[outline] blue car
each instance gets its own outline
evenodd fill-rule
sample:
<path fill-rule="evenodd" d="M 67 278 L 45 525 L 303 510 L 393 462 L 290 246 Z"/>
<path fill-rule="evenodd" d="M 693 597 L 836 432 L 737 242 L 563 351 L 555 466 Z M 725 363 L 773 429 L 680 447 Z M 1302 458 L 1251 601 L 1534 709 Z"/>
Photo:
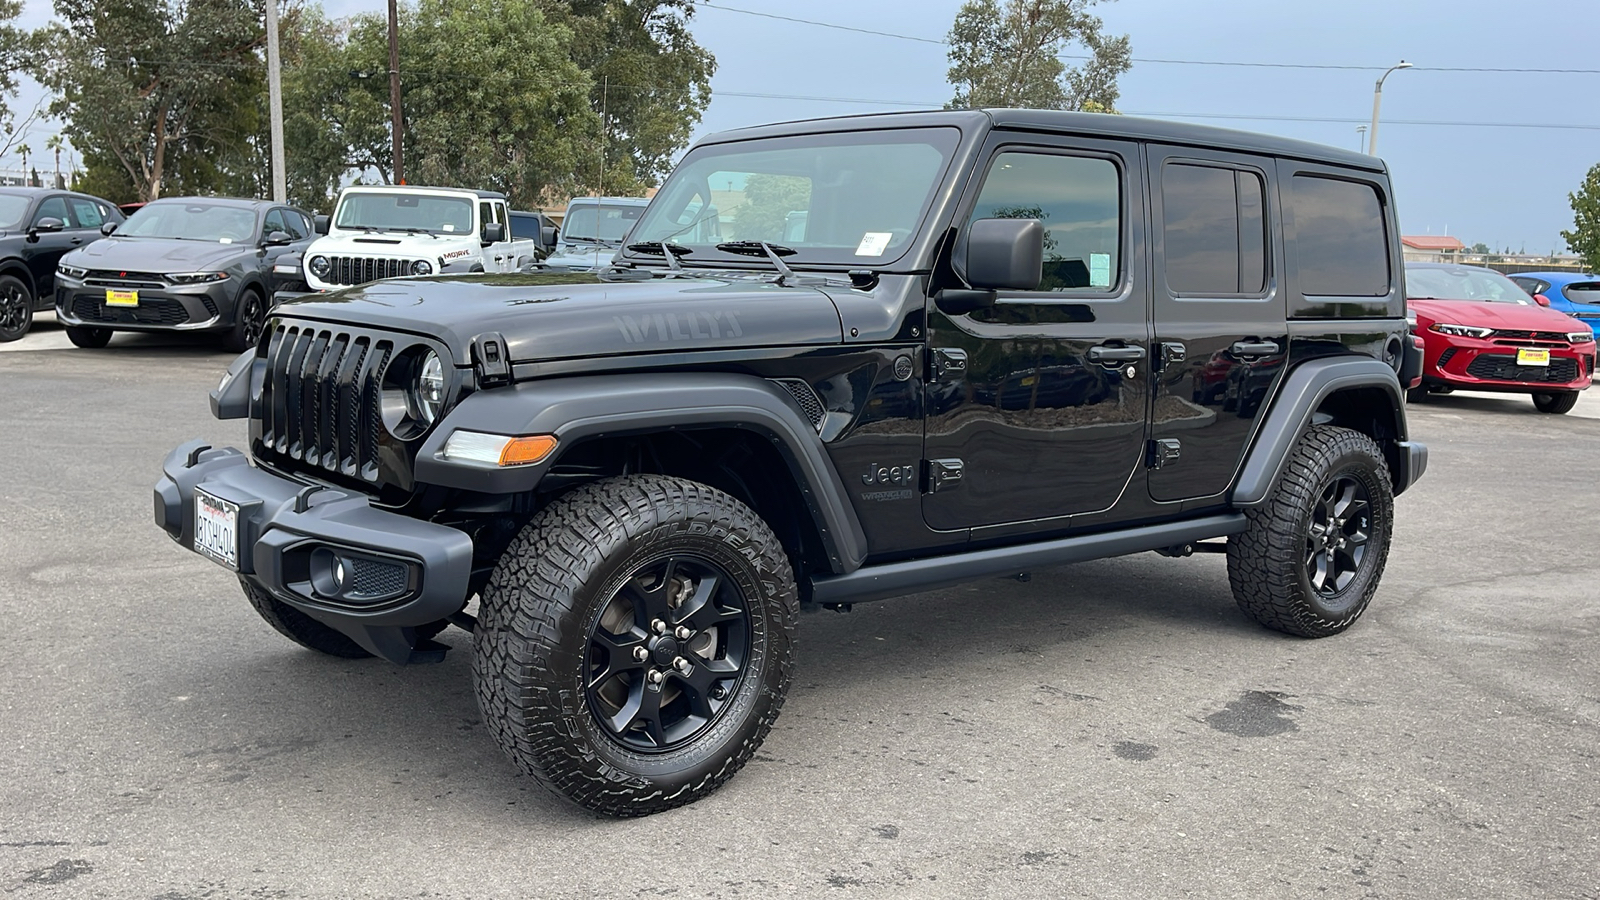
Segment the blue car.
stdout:
<path fill-rule="evenodd" d="M 1543 296 L 1548 299 L 1550 308 L 1577 318 L 1600 336 L 1600 275 L 1565 272 L 1525 272 L 1507 276 L 1531 296 Z"/>

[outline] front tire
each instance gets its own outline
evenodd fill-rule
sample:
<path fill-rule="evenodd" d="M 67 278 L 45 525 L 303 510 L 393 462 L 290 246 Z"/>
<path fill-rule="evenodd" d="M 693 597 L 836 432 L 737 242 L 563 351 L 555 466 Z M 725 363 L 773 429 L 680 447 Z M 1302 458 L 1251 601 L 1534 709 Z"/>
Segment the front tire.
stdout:
<path fill-rule="evenodd" d="M 1380 447 L 1368 436 L 1350 429 L 1321 425 L 1310 427 L 1294 448 L 1266 504 L 1246 511 L 1248 530 L 1228 538 L 1227 559 L 1230 584 L 1238 606 L 1265 627 L 1304 637 L 1322 637 L 1339 633 L 1351 626 L 1366 608 L 1381 579 L 1392 534 L 1393 508 L 1392 480 Z"/>
<path fill-rule="evenodd" d="M 19 340 L 30 331 L 33 318 L 33 297 L 31 292 L 21 280 L 11 275 L 0 276 L 0 343 Z"/>
<path fill-rule="evenodd" d="M 241 353 L 254 347 L 258 342 L 264 329 L 267 316 L 266 302 L 259 291 L 253 287 L 242 290 L 236 301 L 235 324 L 225 335 L 223 342 L 225 349 L 232 352 Z"/>
<path fill-rule="evenodd" d="M 262 618 L 278 632 L 301 646 L 332 656 L 349 659 L 370 658 L 370 653 L 344 634 L 273 597 L 270 593 L 240 576 L 240 583 L 248 600 Z"/>
<path fill-rule="evenodd" d="M 792 637 L 798 613 L 797 590 L 786 552 L 765 522 L 739 500 L 705 485 L 674 477 L 642 475 L 608 479 L 573 491 L 539 513 L 508 546 L 481 596 L 472 660 L 477 697 L 489 729 L 516 766 L 562 797 L 593 811 L 614 816 L 640 816 L 682 806 L 712 792 L 736 773 L 758 749 L 780 711 L 792 674 Z"/>
<path fill-rule="evenodd" d="M 74 326 L 69 326 L 65 328 L 69 341 L 76 347 L 88 349 L 99 349 L 107 346 L 112 335 L 112 330 L 105 328 Z"/>
<path fill-rule="evenodd" d="M 1536 393 L 1532 395 L 1533 403 L 1539 412 L 1551 414 L 1565 414 L 1575 407 L 1579 397 L 1578 391 L 1564 391 L 1551 393 Z"/>

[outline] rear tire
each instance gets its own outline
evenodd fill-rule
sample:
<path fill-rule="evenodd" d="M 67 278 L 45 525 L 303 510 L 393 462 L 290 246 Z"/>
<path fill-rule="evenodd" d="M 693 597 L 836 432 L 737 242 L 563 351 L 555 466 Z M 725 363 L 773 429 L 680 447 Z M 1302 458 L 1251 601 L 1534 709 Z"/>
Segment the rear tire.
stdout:
<path fill-rule="evenodd" d="M 29 332 L 32 323 L 34 299 L 32 293 L 22 281 L 13 275 L 0 276 L 0 343 L 19 340 Z"/>
<path fill-rule="evenodd" d="M 109 329 L 105 328 L 74 326 L 68 326 L 65 330 L 70 342 L 79 348 L 94 349 L 104 348 L 108 344 L 113 332 Z"/>
<path fill-rule="evenodd" d="M 367 658 L 372 655 L 349 637 L 273 597 L 269 593 L 241 576 L 240 583 L 248 600 L 264 620 L 281 634 L 303 647 L 332 656 L 349 659 Z"/>
<path fill-rule="evenodd" d="M 1537 410 L 1543 413 L 1554 414 L 1565 414 L 1575 407 L 1580 393 L 1573 391 L 1565 391 L 1550 393 L 1536 393 L 1531 396 Z"/>
<path fill-rule="evenodd" d="M 786 552 L 765 522 L 739 500 L 705 485 L 674 477 L 642 475 L 609 479 L 577 489 L 538 513 L 505 550 L 481 597 L 472 658 L 477 697 L 489 730 L 516 766 L 562 797 L 595 812 L 620 817 L 645 815 L 681 806 L 709 794 L 735 774 L 759 748 L 781 708 L 792 674 L 791 639 L 798 613 L 797 590 Z"/>
<path fill-rule="evenodd" d="M 1266 504 L 1246 511 L 1248 529 L 1228 539 L 1227 560 L 1230 584 L 1238 607 L 1265 627 L 1304 637 L 1324 637 L 1344 631 L 1363 613 L 1378 585 L 1386 560 L 1392 532 L 1393 506 L 1392 480 L 1380 447 L 1367 435 L 1345 428 L 1321 425 L 1310 427 L 1294 448 Z"/>

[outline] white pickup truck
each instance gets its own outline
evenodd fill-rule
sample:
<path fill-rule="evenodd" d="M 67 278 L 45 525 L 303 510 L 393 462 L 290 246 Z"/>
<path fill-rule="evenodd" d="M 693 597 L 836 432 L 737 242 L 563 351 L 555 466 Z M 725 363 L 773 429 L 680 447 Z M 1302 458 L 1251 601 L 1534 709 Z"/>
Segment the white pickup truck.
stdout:
<path fill-rule="evenodd" d="M 472 272 L 515 272 L 537 261 L 542 235 L 513 235 L 505 195 L 495 192 L 451 188 L 400 186 L 350 186 L 341 191 L 332 216 L 316 215 L 313 226 L 320 236 L 303 252 L 300 270 L 307 289 L 325 291 L 386 278 Z"/>

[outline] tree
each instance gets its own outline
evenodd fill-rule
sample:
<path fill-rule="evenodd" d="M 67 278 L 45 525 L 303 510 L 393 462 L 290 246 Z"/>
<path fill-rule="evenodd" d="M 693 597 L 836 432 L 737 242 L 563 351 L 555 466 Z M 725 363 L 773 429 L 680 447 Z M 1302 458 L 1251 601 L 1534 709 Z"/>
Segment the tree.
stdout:
<path fill-rule="evenodd" d="M 17 86 L 15 74 L 25 68 L 30 60 L 35 41 L 30 33 L 11 24 L 21 12 L 22 0 L 0 0 L 0 132 L 12 133 L 13 116 L 8 101 L 14 97 Z"/>
<path fill-rule="evenodd" d="M 65 184 L 62 177 L 60 163 L 61 151 L 65 143 L 59 133 L 47 138 L 46 147 L 54 152 L 55 168 L 55 179 L 51 186 L 56 189 L 62 189 Z"/>
<path fill-rule="evenodd" d="M 956 90 L 946 108 L 1021 107 L 1112 112 L 1119 95 L 1116 79 L 1131 67 L 1129 38 L 1104 36 L 1102 21 L 1088 11 L 1099 0 L 967 0 L 958 13 L 948 35 L 950 68 L 946 77 Z M 1089 58 L 1082 66 L 1068 66 L 1061 57 L 1065 48 L 1076 43 L 1089 51 Z"/>
<path fill-rule="evenodd" d="M 1585 265 L 1592 268 L 1600 265 L 1600 163 L 1591 168 L 1577 191 L 1569 194 L 1569 202 L 1574 212 L 1575 222 L 1573 231 L 1562 230 L 1561 235 L 1570 250 L 1580 255 Z"/>
<path fill-rule="evenodd" d="M 752 174 L 746 177 L 743 191 L 744 202 L 732 210 L 730 239 L 753 240 L 781 243 L 784 238 L 790 212 L 808 210 L 810 204 L 811 180 L 805 177 L 767 174 Z"/>
<path fill-rule="evenodd" d="M 114 196 L 150 201 L 172 187 L 191 192 L 253 193 L 259 179 L 258 160 L 264 73 L 258 53 L 265 40 L 260 7 L 252 0 L 160 0 L 132 4 L 121 0 L 55 0 L 60 22 L 44 30 L 37 76 L 55 95 L 49 111 L 66 122 L 65 135 L 83 152 L 88 183 L 122 186 Z"/>
<path fill-rule="evenodd" d="M 1481 242 L 1476 242 L 1470 249 L 1472 253 L 1479 254 L 1486 254 L 1491 252 L 1489 246 Z"/>

